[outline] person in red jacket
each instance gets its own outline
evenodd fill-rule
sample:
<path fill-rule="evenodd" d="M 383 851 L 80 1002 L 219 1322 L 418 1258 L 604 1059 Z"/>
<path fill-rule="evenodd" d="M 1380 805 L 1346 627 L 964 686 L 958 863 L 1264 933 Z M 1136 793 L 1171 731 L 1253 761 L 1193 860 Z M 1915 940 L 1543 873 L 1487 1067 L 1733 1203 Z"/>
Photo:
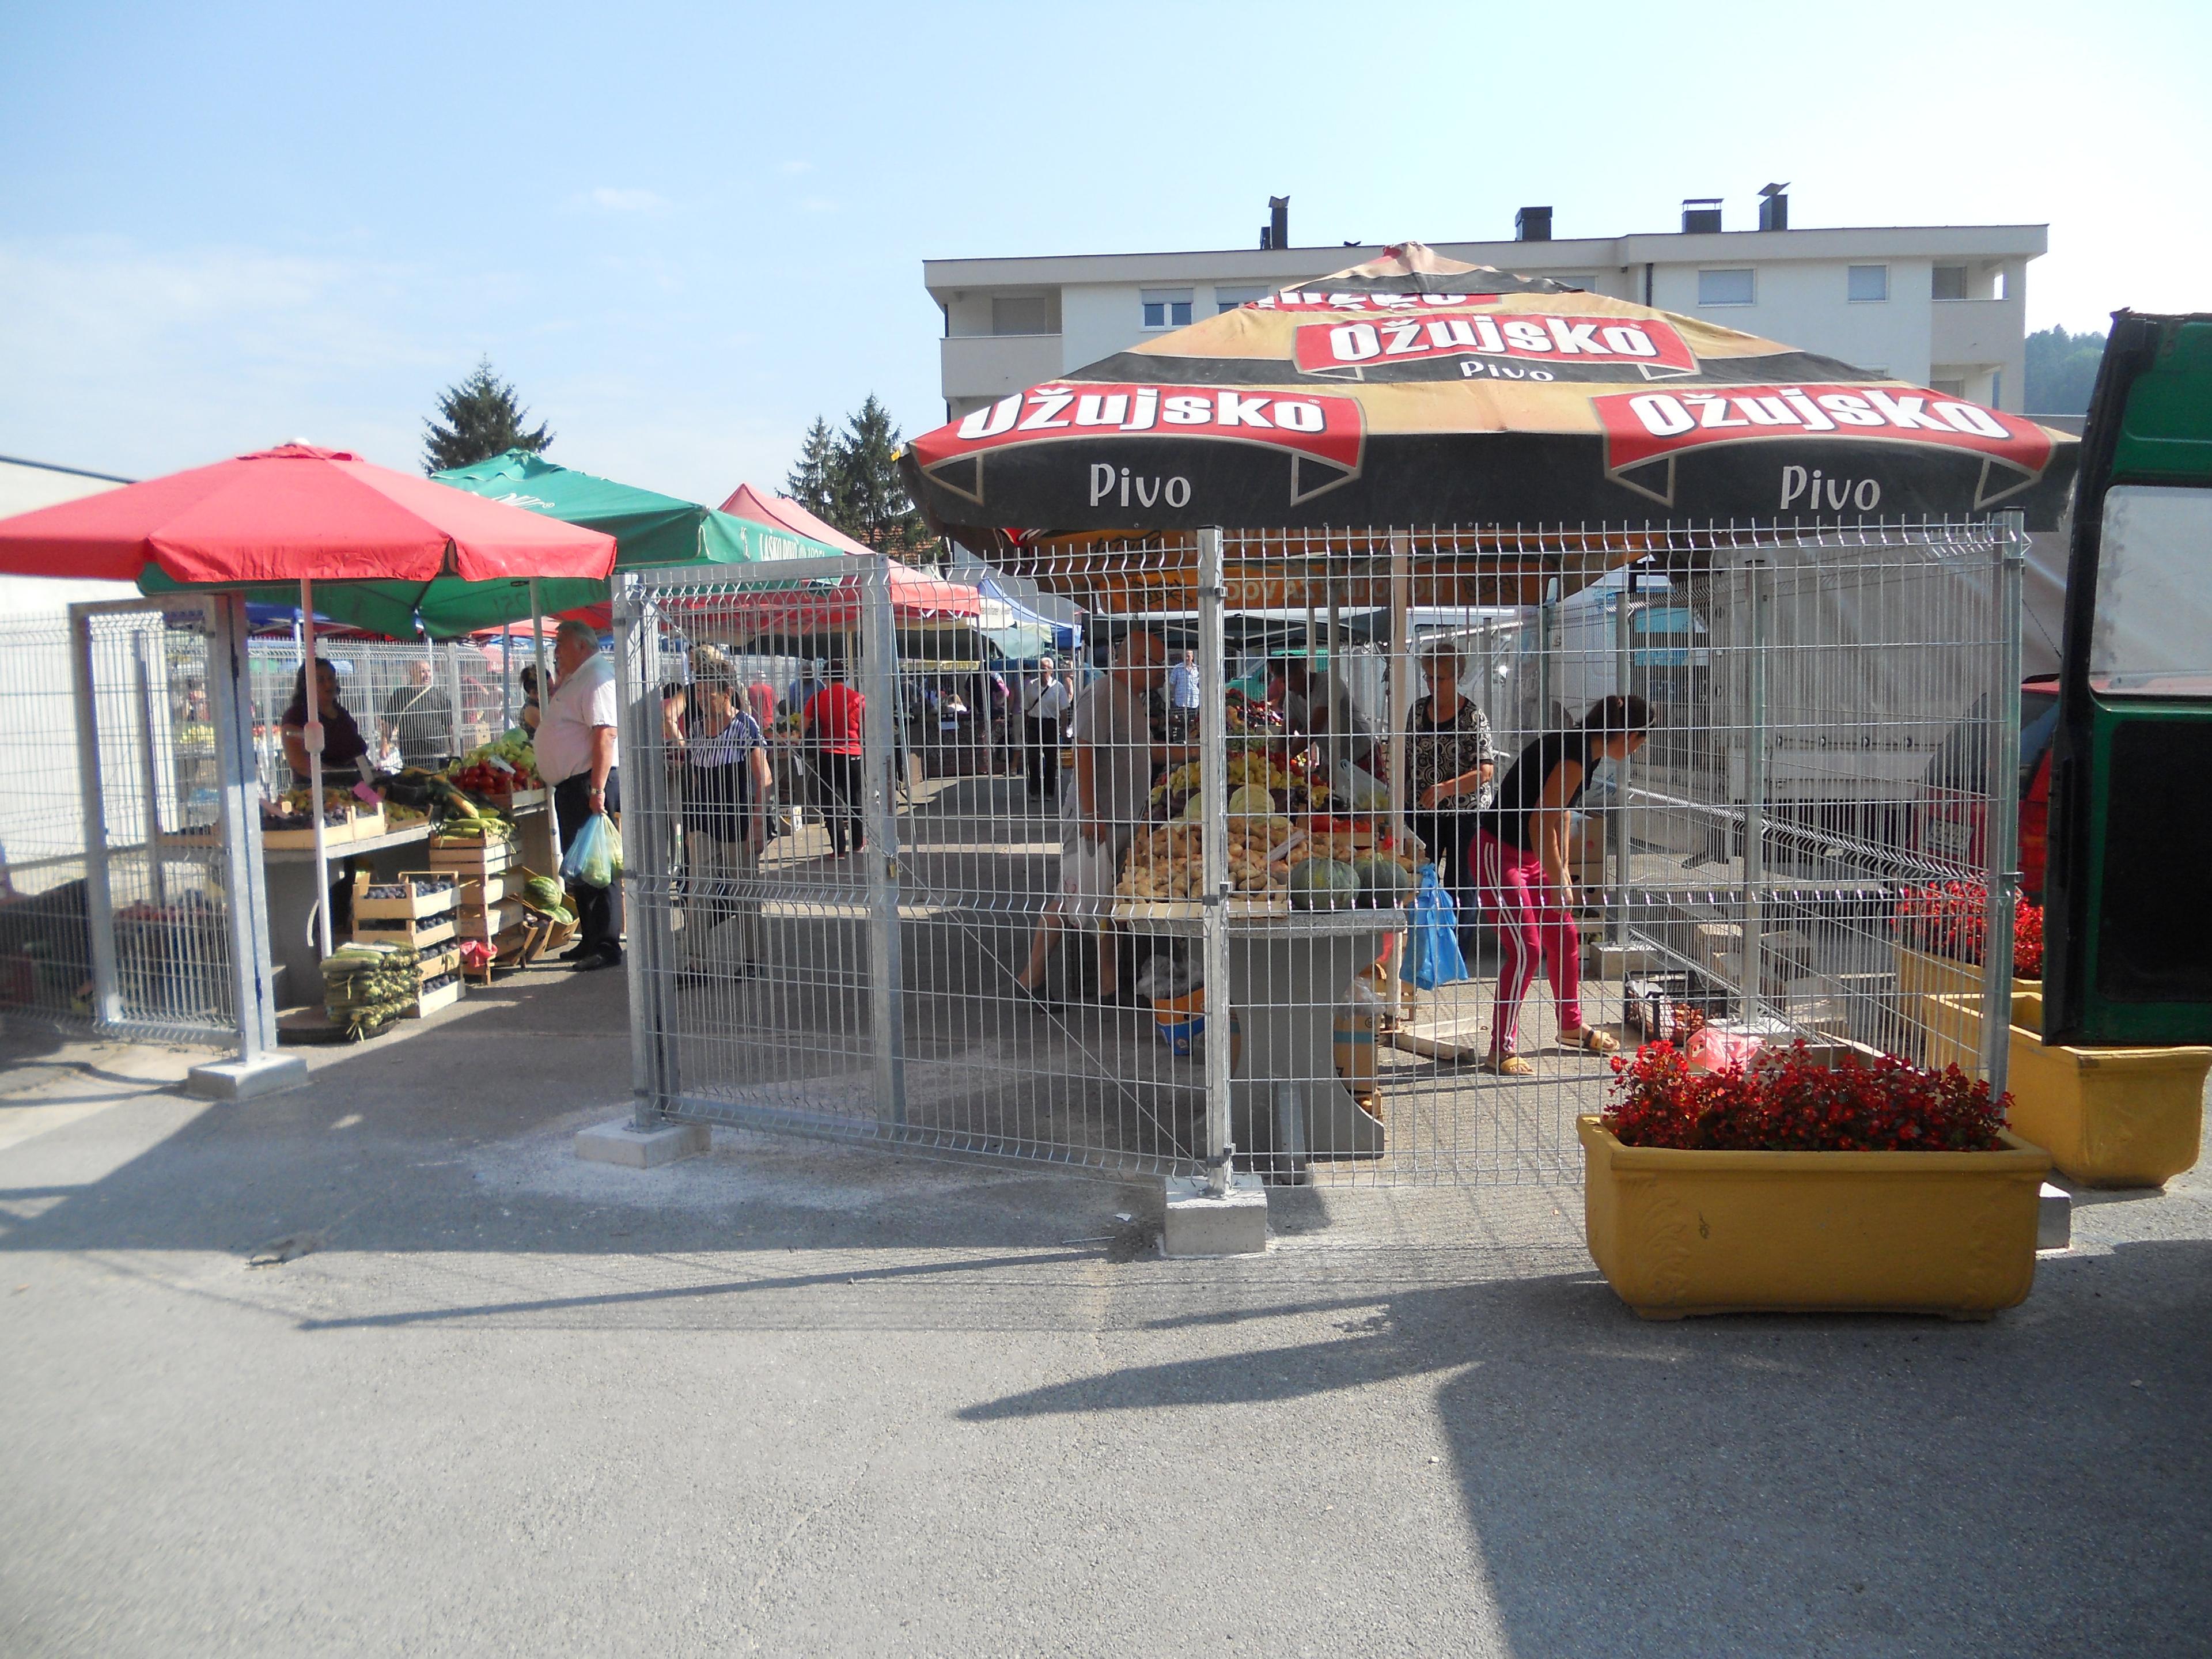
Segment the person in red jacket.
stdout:
<path fill-rule="evenodd" d="M 830 830 L 835 856 L 842 858 L 864 848 L 862 740 L 866 698 L 849 686 L 846 665 L 841 660 L 831 663 L 830 682 L 805 702 L 800 718 L 805 757 L 817 781 L 817 801 Z"/>

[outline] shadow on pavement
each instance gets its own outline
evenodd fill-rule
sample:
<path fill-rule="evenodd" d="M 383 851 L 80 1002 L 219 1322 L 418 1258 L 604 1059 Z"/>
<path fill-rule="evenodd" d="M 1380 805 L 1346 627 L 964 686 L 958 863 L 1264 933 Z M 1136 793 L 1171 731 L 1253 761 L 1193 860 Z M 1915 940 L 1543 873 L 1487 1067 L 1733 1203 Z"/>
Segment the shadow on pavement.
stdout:
<path fill-rule="evenodd" d="M 1243 1310 L 1234 1320 L 1340 1313 L 1338 1338 L 1108 1372 L 975 1405 L 960 1415 L 974 1423 L 1198 1404 L 1267 1407 L 1362 1389 L 1431 1375 L 1479 1565 L 1492 1582 L 1516 1659 L 1646 1653 L 1848 1654 L 2201 1653 L 2212 1613 L 2212 1462 L 2200 1418 L 2212 1381 L 2212 1242 L 2123 1244 L 2113 1255 L 2046 1259 L 2029 1303 L 1984 1325 L 1886 1317 L 1723 1318 L 1646 1325 L 1621 1307 L 1595 1273 L 1577 1273 Z M 1377 1481 L 1401 1479 L 1393 1447 L 1376 1447 Z"/>

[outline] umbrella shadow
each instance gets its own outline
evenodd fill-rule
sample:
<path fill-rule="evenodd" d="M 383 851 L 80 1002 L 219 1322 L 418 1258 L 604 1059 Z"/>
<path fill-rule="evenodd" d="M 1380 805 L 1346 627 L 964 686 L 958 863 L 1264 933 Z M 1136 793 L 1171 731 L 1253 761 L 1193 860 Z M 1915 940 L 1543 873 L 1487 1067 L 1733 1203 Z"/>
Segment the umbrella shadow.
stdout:
<path fill-rule="evenodd" d="M 975 1404 L 959 1414 L 971 1424 L 1212 1406 L 1273 1413 L 1267 1428 L 1288 1447 L 1316 1420 L 1305 1402 L 1429 1376 L 1478 1565 L 1513 1654 L 1615 1659 L 1622 1653 L 2016 1654 L 2063 1630 L 2069 1651 L 2198 1652 L 2212 1592 L 2199 1569 L 2212 1525 L 2197 1413 L 2212 1387 L 2212 1241 L 2123 1244 L 2113 1255 L 2046 1260 L 2030 1303 L 1985 1325 L 1891 1317 L 1736 1317 L 1650 1325 L 1634 1318 L 1593 1274 L 1577 1273 L 1282 1304 L 1197 1322 L 1328 1318 L 1330 1336 L 1104 1372 Z M 1376 1445 L 1375 1480 L 1413 1480 L 1403 1446 Z"/>

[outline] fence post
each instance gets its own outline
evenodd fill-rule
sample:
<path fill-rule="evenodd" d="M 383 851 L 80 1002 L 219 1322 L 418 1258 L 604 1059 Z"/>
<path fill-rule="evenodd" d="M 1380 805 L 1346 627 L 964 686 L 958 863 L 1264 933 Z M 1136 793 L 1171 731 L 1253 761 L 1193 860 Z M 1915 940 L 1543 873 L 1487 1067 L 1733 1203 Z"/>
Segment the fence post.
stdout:
<path fill-rule="evenodd" d="M 1231 1141 L 1231 1066 L 1234 1013 L 1231 994 L 1228 941 L 1228 860 L 1225 690 L 1222 536 L 1218 527 L 1199 532 L 1199 597 L 1200 794 L 1204 805 L 1201 841 L 1202 949 L 1207 1026 L 1203 1051 L 1205 1085 L 1205 1142 L 1207 1192 L 1217 1199 L 1228 1194 L 1232 1176 L 1233 1146 Z"/>
<path fill-rule="evenodd" d="M 1983 1068 L 1993 1095 L 2002 1095 L 2008 1085 L 2014 961 L 2014 920 L 2019 882 L 2017 836 L 2019 805 L 2022 590 L 2027 541 L 2023 513 L 2016 509 L 1996 514 L 1992 593 L 1998 637 L 1990 695 L 1989 750 L 1986 767 L 1990 785 L 1985 816 L 1986 901 L 1983 1034 Z"/>
<path fill-rule="evenodd" d="M 71 657 L 77 722 L 76 740 L 86 875 L 88 929 L 93 989 L 91 1012 L 95 1025 L 117 1024 L 122 1017 L 118 980 L 114 910 L 106 819 L 104 786 L 99 750 L 97 691 L 91 641 L 94 605 L 70 605 Z"/>
<path fill-rule="evenodd" d="M 1410 759 L 1405 737 L 1414 693 L 1413 681 L 1418 671 L 1413 659 L 1410 632 L 1411 538 L 1406 531 L 1393 531 L 1390 537 L 1390 550 L 1388 776 L 1392 837 L 1401 854 L 1410 842 L 1406 800 Z M 1388 1009 L 1394 1023 L 1404 1015 L 1406 933 L 1401 932 L 1391 954 L 1386 988 Z M 1462 696 L 1466 693 L 1462 672 Z"/>
<path fill-rule="evenodd" d="M 906 1121 L 903 1082 L 902 964 L 895 794 L 890 774 L 896 750 L 896 729 L 899 685 L 887 555 L 870 556 L 863 571 L 860 676 L 863 697 L 864 825 L 866 838 L 866 868 L 869 899 L 872 1009 L 878 1126 L 897 1128 Z"/>
<path fill-rule="evenodd" d="M 153 672 L 148 661 L 149 643 L 162 658 L 161 669 L 166 693 L 166 616 L 160 630 L 150 635 L 143 629 L 131 635 L 135 734 L 137 738 L 137 760 L 144 783 L 141 803 L 142 834 L 146 851 L 149 898 L 157 909 L 167 910 L 168 904 L 166 842 L 161 816 L 161 772 L 157 741 L 158 712 L 153 688 Z"/>
<path fill-rule="evenodd" d="M 1743 899 L 1740 960 L 1739 1018 L 1755 1027 L 1763 1015 L 1764 933 L 1764 799 L 1767 786 L 1767 656 L 1769 628 L 1767 582 L 1772 566 L 1765 560 L 1753 560 L 1748 566 L 1751 650 L 1747 665 L 1747 728 L 1744 735 Z"/>
<path fill-rule="evenodd" d="M 1613 764 L 1614 804 L 1612 815 L 1613 884 L 1612 933 L 1613 945 L 1624 951 L 1628 945 L 1630 875 L 1628 811 L 1631 757 L 1626 754 Z M 1632 605 L 1637 591 L 1637 567 L 1632 563 L 1627 566 L 1616 616 L 1616 694 L 1626 697 L 1632 692 Z"/>
<path fill-rule="evenodd" d="M 206 599 L 209 713 L 215 735 L 220 856 L 226 886 L 231 991 L 239 1042 L 235 1060 L 192 1067 L 187 1085 L 197 1094 L 234 1098 L 265 1093 L 307 1081 L 305 1060 L 278 1053 L 267 904 L 267 884 L 260 831 L 258 754 L 254 744 L 249 635 L 244 594 L 225 592 Z"/>
<path fill-rule="evenodd" d="M 634 1128 L 641 1133 L 659 1129 L 682 1084 L 669 1009 L 673 957 L 671 923 L 673 896 L 668 856 L 668 819 L 659 685 L 659 616 L 638 574 L 617 575 L 613 605 L 620 720 L 618 735 L 624 804 L 622 831 L 629 946 L 624 956 L 632 1020 Z"/>

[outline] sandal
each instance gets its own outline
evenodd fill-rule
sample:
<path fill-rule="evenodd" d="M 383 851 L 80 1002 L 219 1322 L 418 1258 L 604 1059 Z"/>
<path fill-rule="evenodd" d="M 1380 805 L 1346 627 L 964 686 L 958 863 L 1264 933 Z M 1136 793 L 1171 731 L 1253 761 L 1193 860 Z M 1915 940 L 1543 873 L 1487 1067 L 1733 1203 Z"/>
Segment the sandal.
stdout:
<path fill-rule="evenodd" d="M 1619 1041 L 1608 1033 L 1596 1028 L 1583 1027 L 1571 1031 L 1562 1031 L 1560 1035 L 1563 1047 L 1602 1056 L 1618 1054 L 1620 1046 Z"/>
<path fill-rule="evenodd" d="M 1502 1055 L 1492 1054 L 1486 1058 L 1482 1066 L 1484 1070 L 1500 1076 L 1517 1077 L 1534 1075 L 1534 1068 L 1530 1061 L 1516 1054 L 1509 1054 Z"/>

